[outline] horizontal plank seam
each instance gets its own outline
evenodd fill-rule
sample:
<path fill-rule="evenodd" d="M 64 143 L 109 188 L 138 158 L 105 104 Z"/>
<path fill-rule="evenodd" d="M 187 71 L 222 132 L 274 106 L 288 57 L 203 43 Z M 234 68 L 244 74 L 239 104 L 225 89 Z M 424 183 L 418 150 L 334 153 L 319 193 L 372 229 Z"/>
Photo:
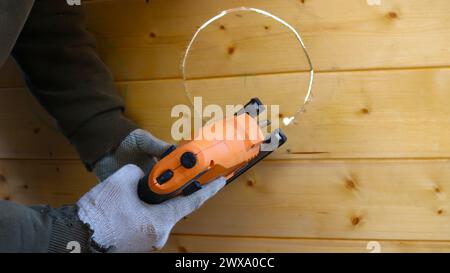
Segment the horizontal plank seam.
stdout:
<path fill-rule="evenodd" d="M 363 162 L 380 161 L 391 161 L 395 162 L 410 161 L 419 161 L 417 162 L 426 161 L 436 161 L 441 162 L 450 161 L 450 157 L 372 157 L 341 157 L 339 158 L 281 158 L 265 159 L 264 162 L 271 162 L 275 163 L 290 162 L 309 163 L 309 161 L 316 163 L 319 162 L 327 163 L 329 161 L 333 162 L 340 161 L 359 161 Z M 33 158 L 20 158 L 4 157 L 0 157 L 0 160 L 7 161 L 66 161 L 81 162 L 80 159 L 72 157 L 61 157 L 43 158 L 39 157 Z"/>
<path fill-rule="evenodd" d="M 450 161 L 450 157 L 405 157 L 369 158 L 371 157 L 365 158 L 361 157 L 362 158 L 300 158 L 295 158 L 265 159 L 264 162 L 280 163 L 287 162 L 294 163 L 292 162 L 307 163 L 312 162 L 317 163 L 324 162 L 322 163 L 341 161 L 359 161 L 363 162 L 380 161 L 390 161 L 394 162 L 413 161 L 421 162 L 426 161 L 432 161 L 441 162 Z M 55 157 L 49 158 L 22 158 L 0 157 L 0 161 L 59 161 L 78 162 L 82 162 L 77 158 L 63 158 L 65 157 L 59 158 Z"/>
<path fill-rule="evenodd" d="M 332 161 L 332 162 L 339 161 L 368 161 L 366 162 L 375 161 L 399 161 L 397 162 L 404 161 L 450 161 L 450 157 L 347 157 L 341 157 L 329 158 L 323 157 L 321 158 L 284 158 L 266 159 L 265 161 L 273 162 L 296 161 L 300 161 L 304 162 L 311 161 L 317 162 L 318 161 L 325 161 L 323 162 Z"/>
<path fill-rule="evenodd" d="M 450 66 L 446 65 L 440 66 L 431 66 L 403 67 L 381 68 L 362 68 L 352 69 L 330 70 L 315 70 L 315 74 L 326 74 L 349 73 L 355 73 L 374 72 L 403 71 L 438 70 L 445 70 L 450 69 Z M 265 76 L 278 75 L 301 74 L 309 74 L 309 70 L 291 70 L 293 71 L 270 72 L 254 73 L 238 75 L 240 74 L 233 74 L 220 76 L 200 77 L 196 77 L 188 78 L 187 81 L 207 80 L 222 79 L 230 78 L 249 77 Z M 171 79 L 172 80 L 181 80 L 181 77 L 173 77 L 171 78 L 161 78 L 161 80 Z M 136 80 L 139 81 L 147 81 L 145 80 Z M 122 82 L 127 82 L 126 80 Z"/>
<path fill-rule="evenodd" d="M 353 69 L 333 70 L 321 70 L 315 71 L 315 74 L 326 74 L 349 73 L 379 72 L 398 71 L 396 72 L 409 71 L 417 71 L 424 70 L 422 71 L 433 70 L 449 70 L 450 66 L 445 65 L 441 66 L 435 66 L 413 67 L 404 67 L 382 68 Z M 214 80 L 221 79 L 228 79 L 244 77 L 272 76 L 280 75 L 301 74 L 309 74 L 309 72 L 305 70 L 297 70 L 295 71 L 274 72 L 262 73 L 256 73 L 241 75 L 226 75 L 222 76 L 200 77 L 194 77 L 187 80 L 188 81 Z M 137 83 L 141 83 L 161 81 L 181 81 L 183 77 L 161 77 L 159 78 L 138 79 L 130 80 L 116 80 L 115 83 L 118 84 Z M 18 85 L 4 86 L 0 84 L 0 91 L 3 89 L 18 89 L 25 88 L 25 85 Z M 104 0 L 109 1 L 111 0 Z"/>
<path fill-rule="evenodd" d="M 318 238 L 314 237 L 295 237 L 273 236 L 257 236 L 235 235 L 208 234 L 201 234 L 179 233 L 172 233 L 171 236 L 178 236 L 201 237 L 213 237 L 217 238 L 238 239 L 257 239 L 280 240 L 322 240 L 324 241 L 329 240 L 352 241 L 390 241 L 413 242 L 421 242 L 444 243 L 449 243 L 450 245 L 450 240 L 428 240 L 406 239 L 399 239 L 385 238 L 381 239 L 367 238 L 344 238 L 322 237 Z"/>

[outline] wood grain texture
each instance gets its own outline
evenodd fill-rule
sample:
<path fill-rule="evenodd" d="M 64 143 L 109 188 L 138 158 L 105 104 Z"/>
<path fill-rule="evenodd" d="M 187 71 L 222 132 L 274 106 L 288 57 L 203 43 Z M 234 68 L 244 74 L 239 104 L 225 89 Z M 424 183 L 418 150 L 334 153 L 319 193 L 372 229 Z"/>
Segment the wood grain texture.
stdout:
<path fill-rule="evenodd" d="M 200 234 L 241 236 L 324 238 L 416 240 L 446 240 L 450 238 L 449 206 L 448 195 L 450 168 L 449 161 L 413 161 L 391 162 L 379 161 L 305 162 L 265 162 L 258 165 L 251 170 L 237 183 L 231 185 L 209 202 L 207 206 L 178 225 L 174 232 L 186 234 Z"/>
<path fill-rule="evenodd" d="M 288 143 L 271 158 L 274 159 L 355 158 L 448 158 L 450 154 L 450 101 L 448 97 L 448 86 L 450 86 L 450 69 L 419 69 L 400 71 L 379 71 L 324 73 L 317 76 L 314 100 L 307 109 L 307 113 L 300 117 L 297 124 L 284 129 L 289 138 Z M 64 138 L 52 129 L 52 122 L 26 92 L 20 89 L 0 89 L 0 140 L 0 158 L 77 158 L 76 154 Z M 205 105 L 214 103 L 219 105 L 244 103 L 254 96 L 259 96 L 264 103 L 279 105 L 282 116 L 291 116 L 302 101 L 305 90 L 307 73 L 290 73 L 285 74 L 196 80 L 188 82 L 188 87 L 192 94 L 202 96 Z M 189 104 L 180 80 L 154 80 L 152 81 L 120 83 L 118 89 L 126 101 L 127 109 L 126 114 L 144 128 L 169 142 L 173 142 L 170 134 L 172 125 L 177 118 L 171 118 L 172 107 L 178 104 Z"/>
<path fill-rule="evenodd" d="M 185 46 L 198 26 L 223 9 L 241 6 L 257 7 L 268 11 L 282 18 L 301 31 L 316 68 L 321 71 L 442 66 L 448 66 L 450 62 L 450 31 L 448 17 L 450 10 L 450 2 L 444 0 L 434 1 L 432 5 L 425 1 L 415 0 L 400 0 L 382 1 L 380 6 L 369 6 L 366 1 L 356 0 L 318 0 L 313 1 L 283 0 L 261 1 L 256 0 L 198 1 L 183 0 L 177 1 L 155 0 L 148 2 L 141 0 L 88 2 L 89 29 L 97 35 L 101 54 L 118 80 L 138 80 L 180 77 L 179 66 Z M 193 77 L 205 77 L 229 75 L 240 75 L 304 70 L 306 65 L 302 51 L 297 46 L 293 35 L 285 28 L 271 19 L 249 13 L 244 13 L 237 16 L 231 15 L 212 25 L 201 34 L 189 60 L 189 75 Z"/>
<path fill-rule="evenodd" d="M 96 184 L 96 179 L 92 174 L 87 172 L 81 163 L 77 161 L 35 160 L 0 160 L 0 199 L 8 200 L 25 204 L 48 204 L 57 207 L 66 204 L 73 204 L 87 191 Z"/>
<path fill-rule="evenodd" d="M 448 66 L 450 62 L 450 34 L 448 18 L 450 3 L 445 0 L 434 1 L 432 5 L 420 0 L 400 0 L 382 1 L 381 6 L 369 6 L 365 1 L 349 0 L 344 3 L 340 0 L 299 1 L 295 0 L 275 0 L 271 1 L 243 0 L 215 1 L 201 0 L 193 2 L 188 0 L 173 1 L 155 0 L 148 2 L 141 0 L 90 1 L 86 3 L 89 21 L 88 27 L 96 35 L 101 56 L 112 70 L 116 80 L 139 80 L 180 77 L 179 66 L 185 46 L 198 26 L 223 9 L 240 6 L 251 6 L 267 10 L 282 18 L 301 31 L 318 71 L 340 71 L 345 70 Z M 231 15 L 214 24 L 198 38 L 189 61 L 189 75 L 193 77 L 206 77 L 226 75 L 240 75 L 305 70 L 304 54 L 299 49 L 292 34 L 273 20 L 245 12 L 240 17 Z M 14 87 L 22 84 L 15 65 L 9 63 L 10 69 L 3 69 L 0 78 L 0 86 Z"/>
<path fill-rule="evenodd" d="M 224 253 L 236 252 L 245 253 L 253 252 L 262 253 L 270 253 L 274 252 L 279 253 L 327 253 L 331 252 L 336 253 L 370 253 L 376 250 L 367 244 L 374 241 L 367 240 L 342 240 L 320 239 L 304 239 L 262 238 L 230 237 L 208 236 L 176 235 L 172 235 L 167 244 L 160 252 L 167 253 Z M 422 253 L 426 252 L 437 253 L 446 253 L 450 252 L 450 242 L 424 241 L 388 241 L 378 240 L 380 253 Z"/>

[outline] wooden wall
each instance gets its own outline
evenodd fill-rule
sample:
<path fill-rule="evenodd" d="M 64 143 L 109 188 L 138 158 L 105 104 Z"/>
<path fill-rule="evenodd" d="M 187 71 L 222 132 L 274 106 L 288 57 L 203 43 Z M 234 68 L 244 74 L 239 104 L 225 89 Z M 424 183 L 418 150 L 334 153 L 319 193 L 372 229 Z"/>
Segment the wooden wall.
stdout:
<path fill-rule="evenodd" d="M 314 85 L 315 99 L 296 125 L 284 129 L 290 140 L 282 149 L 224 190 L 200 210 L 177 225 L 165 251 L 209 252 L 232 251 L 285 252 L 369 252 L 367 242 L 378 241 L 383 252 L 450 252 L 450 78 L 450 2 L 445 0 L 428 1 L 410 0 L 381 0 L 381 6 L 370 6 L 366 0 L 194 0 L 96 0 L 83 3 L 88 7 L 89 28 L 97 37 L 101 56 L 111 69 L 128 107 L 127 115 L 156 135 L 170 141 L 171 106 L 187 102 L 180 79 L 179 64 L 186 44 L 198 26 L 221 10 L 238 6 L 258 7 L 278 15 L 301 30 L 318 73 Z M 269 104 L 280 104 L 283 117 L 293 114 L 305 93 L 308 76 L 305 59 L 292 34 L 270 19 L 247 13 L 225 17 L 201 34 L 189 60 L 189 90 L 196 95 L 203 95 L 205 103 L 239 104 L 256 95 Z M 53 129 L 51 120 L 27 92 L 13 63 L 9 62 L 0 72 L 0 197 L 23 203 L 49 203 L 53 205 L 74 202 L 95 183 L 95 178 L 84 170 L 74 151 L 63 137 Z"/>

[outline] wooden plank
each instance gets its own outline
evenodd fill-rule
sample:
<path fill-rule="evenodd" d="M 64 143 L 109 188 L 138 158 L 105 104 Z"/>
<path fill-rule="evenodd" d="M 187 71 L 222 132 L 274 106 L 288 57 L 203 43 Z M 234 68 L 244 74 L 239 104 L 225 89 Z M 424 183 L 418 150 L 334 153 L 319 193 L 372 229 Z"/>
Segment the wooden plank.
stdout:
<path fill-rule="evenodd" d="M 289 138 L 288 143 L 271 158 L 275 159 L 354 158 L 448 158 L 450 154 L 450 102 L 447 89 L 450 84 L 450 69 L 426 69 L 422 70 L 322 73 L 317 76 L 315 86 L 315 98 L 297 124 L 284 129 Z M 3 88 L 0 92 L 0 140 L 0 158 L 50 158 L 74 158 L 78 157 L 62 136 L 51 130 L 51 122 L 39 123 L 43 112 L 35 103 L 23 90 L 15 89 L 9 90 Z M 307 73 L 289 73 L 285 74 L 224 78 L 188 81 L 188 89 L 195 95 L 203 96 L 204 104 L 242 104 L 254 96 L 260 97 L 264 103 L 279 105 L 282 116 L 289 116 L 293 114 L 303 98 L 307 81 Z M 173 143 L 170 132 L 172 125 L 177 119 L 170 116 L 172 107 L 178 104 L 189 104 L 179 80 L 155 80 L 151 81 L 120 83 L 118 87 L 127 104 L 127 115 L 157 136 Z M 36 128 L 41 128 L 40 134 L 33 133 Z"/>
<path fill-rule="evenodd" d="M 174 231 L 181 234 L 201 234 L 235 236 L 281 237 L 322 238 L 420 240 L 450 240 L 450 223 L 449 219 L 450 204 L 447 197 L 449 187 L 450 161 L 407 161 L 391 162 L 382 160 L 376 161 L 310 162 L 263 162 L 251 170 L 237 183 L 232 184 L 212 200 L 203 208 L 178 225 Z"/>
<path fill-rule="evenodd" d="M 196 236 L 172 234 L 167 244 L 160 252 L 167 253 L 228 253 L 232 252 L 245 253 L 327 253 L 331 252 L 334 253 L 446 253 L 450 252 L 450 242 L 424 241 L 389 241 L 382 240 L 378 241 L 362 240 L 311 239 L 261 238 L 235 237 L 203 236 Z"/>
<path fill-rule="evenodd" d="M 242 6 L 257 7 L 268 11 L 284 19 L 302 32 L 317 71 L 338 71 L 342 70 L 449 66 L 450 60 L 450 31 L 448 17 L 450 2 L 445 0 L 435 1 L 431 4 L 418 0 L 401 0 L 381 1 L 381 6 L 372 6 L 362 0 L 320 0 L 314 1 L 280 0 L 267 1 L 249 0 L 210 1 L 206 0 L 191 1 L 187 0 L 174 1 L 158 0 L 150 1 L 132 0 L 88 3 L 89 28 L 98 38 L 101 55 L 118 80 L 137 80 L 179 77 L 179 66 L 184 48 L 198 26 L 223 9 Z M 306 66 L 302 52 L 297 46 L 293 35 L 287 29 L 270 19 L 244 12 L 239 17 L 233 15 L 223 18 L 200 35 L 189 60 L 189 75 L 193 77 L 207 77 L 223 75 L 240 75 L 304 70 Z"/>
<path fill-rule="evenodd" d="M 344 70 L 436 66 L 449 66 L 449 56 L 450 34 L 447 17 L 450 7 L 449 1 L 439 0 L 432 5 L 420 0 L 404 1 L 382 1 L 381 6 L 369 6 L 365 1 L 349 0 L 344 5 L 338 0 L 300 1 L 292 0 L 259 1 L 255 0 L 197 1 L 194 5 L 190 0 L 176 1 L 154 0 L 150 2 L 135 0 L 122 1 L 97 1 L 85 4 L 88 8 L 89 28 L 98 37 L 100 54 L 113 72 L 117 80 L 136 80 L 179 77 L 179 65 L 184 48 L 198 25 L 222 9 L 244 5 L 262 8 L 279 16 L 301 30 L 316 67 L 319 71 L 339 71 Z M 306 68 L 303 53 L 298 49 L 292 34 L 271 19 L 244 13 L 243 17 L 229 16 L 215 24 L 198 38 L 189 61 L 189 75 L 196 77 L 206 77 L 222 75 L 238 75 L 302 70 Z M 0 74 L 0 87 L 15 87 L 23 84 L 16 67 L 10 61 Z"/>
<path fill-rule="evenodd" d="M 291 159 L 296 158 L 380 158 L 403 157 L 448 157 L 450 149 L 449 135 L 450 121 L 450 111 L 447 88 L 450 83 L 450 69 L 424 70 L 332 73 L 321 74 L 316 77 L 314 100 L 307 109 L 307 113 L 299 118 L 298 123 L 283 128 L 289 138 L 288 143 L 276 153 L 275 158 Z M 205 105 L 216 103 L 220 105 L 245 103 L 252 97 L 260 97 L 264 103 L 279 105 L 282 116 L 292 116 L 304 99 L 307 74 L 288 74 L 192 81 L 188 85 L 188 90 L 195 95 L 202 96 Z M 178 97 L 184 98 L 185 94 L 180 91 L 179 97 L 162 86 L 149 87 L 145 84 L 136 84 L 136 91 L 128 95 L 129 115 L 135 119 L 152 116 L 153 110 L 158 110 L 160 120 L 169 115 L 165 108 L 144 107 L 154 96 L 150 90 L 167 95 L 174 100 L 165 103 L 158 99 L 158 104 L 168 106 L 178 104 Z M 157 132 L 169 132 L 169 125 L 167 129 L 153 130 Z M 142 124 L 147 127 L 151 124 L 143 120 Z M 176 90 L 176 85 L 170 85 L 170 90 Z M 145 115 L 144 110 L 152 109 Z M 172 123 L 164 121 L 161 125 Z"/>
<path fill-rule="evenodd" d="M 310 238 L 376 240 L 450 240 L 450 226 L 448 192 L 450 185 L 450 161 L 436 161 L 432 160 L 390 161 L 315 161 L 263 162 L 247 173 L 239 180 L 229 186 L 211 200 L 202 208 L 175 227 L 174 232 L 178 234 L 295 238 Z M 49 203 L 55 206 L 66 203 L 74 202 L 95 183 L 95 178 L 84 170 L 83 166 L 77 161 L 52 161 L 2 160 L 0 164 L 0 197 L 23 203 Z"/>
<path fill-rule="evenodd" d="M 83 194 L 96 184 L 96 179 L 92 174 L 87 172 L 80 162 L 75 161 L 29 160 L 0 160 L 0 199 L 10 200 L 16 202 L 24 204 L 49 204 L 55 207 L 65 204 L 72 204 L 78 200 Z"/>

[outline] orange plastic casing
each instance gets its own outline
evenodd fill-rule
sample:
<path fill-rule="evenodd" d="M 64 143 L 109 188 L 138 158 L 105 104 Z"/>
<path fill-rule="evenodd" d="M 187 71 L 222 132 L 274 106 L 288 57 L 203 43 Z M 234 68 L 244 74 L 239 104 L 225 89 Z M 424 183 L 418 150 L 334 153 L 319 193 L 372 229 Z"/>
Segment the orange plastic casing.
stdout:
<path fill-rule="evenodd" d="M 264 140 L 264 136 L 256 120 L 245 113 L 217 121 L 204 127 L 199 131 L 193 141 L 182 141 L 176 149 L 157 163 L 152 170 L 148 178 L 148 186 L 155 194 L 172 194 L 182 189 L 192 181 L 195 180 L 203 185 L 221 176 L 228 178 L 232 177 L 234 173 L 259 154 L 261 144 Z M 190 169 L 181 165 L 180 160 L 181 156 L 186 152 L 190 152 L 196 155 L 196 164 Z M 170 169 L 173 173 L 173 177 L 163 184 L 159 184 L 156 179 L 159 175 Z"/>

